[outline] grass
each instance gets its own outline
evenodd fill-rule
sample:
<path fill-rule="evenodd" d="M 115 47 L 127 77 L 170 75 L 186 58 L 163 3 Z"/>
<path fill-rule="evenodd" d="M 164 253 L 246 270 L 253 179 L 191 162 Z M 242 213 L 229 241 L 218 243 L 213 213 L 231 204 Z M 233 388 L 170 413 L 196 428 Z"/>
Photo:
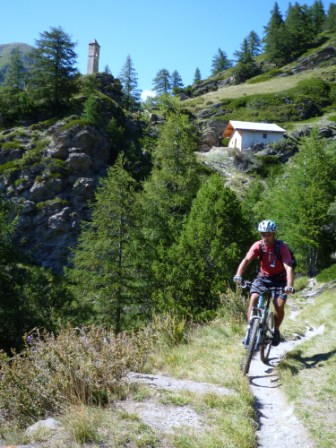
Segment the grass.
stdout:
<path fill-rule="evenodd" d="M 300 314 L 300 323 L 286 321 L 292 330 L 296 328 L 298 332 L 302 331 L 302 322 L 308 321 L 310 325 L 316 326 L 325 325 L 325 330 L 322 336 L 310 339 L 285 357 L 279 364 L 279 370 L 286 395 L 295 408 L 298 415 L 311 433 L 320 448 L 331 448 L 336 446 L 336 434 L 335 430 L 336 418 L 335 410 L 336 405 L 336 318 L 335 288 L 325 292 L 314 300 L 314 303 L 303 308 Z"/>

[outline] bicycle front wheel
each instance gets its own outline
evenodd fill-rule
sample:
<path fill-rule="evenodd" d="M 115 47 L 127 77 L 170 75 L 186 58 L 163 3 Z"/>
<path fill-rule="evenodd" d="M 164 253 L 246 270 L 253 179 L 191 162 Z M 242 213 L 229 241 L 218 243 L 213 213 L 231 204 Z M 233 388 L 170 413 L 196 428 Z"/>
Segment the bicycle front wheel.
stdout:
<path fill-rule="evenodd" d="M 250 333 L 249 343 L 246 351 L 246 355 L 243 364 L 242 369 L 244 376 L 248 373 L 253 355 L 255 350 L 255 347 L 257 339 L 257 335 L 259 327 L 259 320 L 255 318 L 252 322 Z"/>
<path fill-rule="evenodd" d="M 274 332 L 275 327 L 274 324 L 274 316 L 272 311 L 270 311 L 267 318 L 266 323 L 265 339 L 260 347 L 260 357 L 262 362 L 266 364 L 267 364 L 269 358 L 270 352 L 272 345 L 272 340 Z"/>

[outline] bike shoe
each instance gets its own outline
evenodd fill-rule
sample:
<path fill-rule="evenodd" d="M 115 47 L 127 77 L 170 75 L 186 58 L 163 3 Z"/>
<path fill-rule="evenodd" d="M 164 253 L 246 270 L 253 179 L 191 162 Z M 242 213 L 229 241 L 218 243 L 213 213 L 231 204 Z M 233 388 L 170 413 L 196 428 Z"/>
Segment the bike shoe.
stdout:
<path fill-rule="evenodd" d="M 280 342 L 280 334 L 279 330 L 275 329 L 273 336 L 272 342 L 272 346 L 278 346 Z"/>

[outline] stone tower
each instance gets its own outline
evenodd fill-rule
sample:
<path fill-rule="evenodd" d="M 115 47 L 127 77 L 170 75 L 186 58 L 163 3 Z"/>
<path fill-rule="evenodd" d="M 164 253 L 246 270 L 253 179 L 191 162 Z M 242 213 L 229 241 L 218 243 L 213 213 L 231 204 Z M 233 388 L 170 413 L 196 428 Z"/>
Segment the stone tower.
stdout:
<path fill-rule="evenodd" d="M 96 40 L 94 39 L 93 41 L 89 42 L 88 51 L 88 57 L 87 74 L 89 75 L 94 73 L 98 73 L 99 69 L 99 58 L 100 46 Z"/>

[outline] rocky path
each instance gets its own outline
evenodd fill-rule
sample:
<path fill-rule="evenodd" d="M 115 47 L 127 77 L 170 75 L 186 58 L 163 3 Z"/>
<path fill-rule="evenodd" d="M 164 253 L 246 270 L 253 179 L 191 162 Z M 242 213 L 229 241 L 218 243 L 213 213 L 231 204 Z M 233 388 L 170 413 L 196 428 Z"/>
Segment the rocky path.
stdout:
<path fill-rule="evenodd" d="M 129 399 L 119 403 L 120 407 L 128 412 L 137 414 L 147 424 L 158 431 L 166 433 L 173 433 L 178 427 L 188 427 L 195 431 L 202 431 L 204 428 L 204 424 L 197 413 L 189 406 L 162 405 L 154 398 L 140 402 Z M 195 393 L 214 393 L 220 395 L 230 395 L 234 393 L 230 390 L 213 384 L 188 380 L 176 379 L 166 375 L 156 374 L 142 374 L 131 372 L 127 378 L 130 383 L 134 382 L 147 385 L 152 389 L 156 390 L 159 396 L 161 390 L 171 391 L 175 392 L 182 391 L 187 391 Z"/>

